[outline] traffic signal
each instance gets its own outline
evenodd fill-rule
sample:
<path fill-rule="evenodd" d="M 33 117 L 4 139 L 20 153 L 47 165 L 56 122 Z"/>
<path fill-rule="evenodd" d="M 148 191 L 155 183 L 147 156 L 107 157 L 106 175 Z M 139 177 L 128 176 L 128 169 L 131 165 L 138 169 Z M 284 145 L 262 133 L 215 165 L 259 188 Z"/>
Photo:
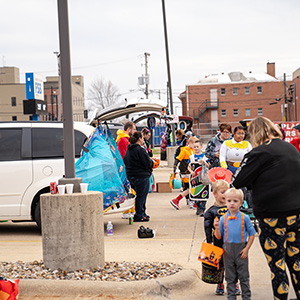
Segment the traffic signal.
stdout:
<path fill-rule="evenodd" d="M 288 102 L 292 102 L 294 98 L 294 92 L 295 86 L 296 85 L 292 84 L 288 87 L 288 91 L 289 97 L 287 99 Z"/>

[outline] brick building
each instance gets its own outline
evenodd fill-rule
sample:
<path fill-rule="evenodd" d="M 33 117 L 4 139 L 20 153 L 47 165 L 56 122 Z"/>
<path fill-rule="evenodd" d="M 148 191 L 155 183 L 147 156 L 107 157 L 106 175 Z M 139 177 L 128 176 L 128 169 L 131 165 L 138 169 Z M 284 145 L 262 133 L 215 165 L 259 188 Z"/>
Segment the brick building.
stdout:
<path fill-rule="evenodd" d="M 44 98 L 47 103 L 48 114 L 46 118 L 48 120 L 58 120 L 59 110 L 58 104 L 59 90 L 59 76 L 47 76 L 44 85 Z M 76 76 L 72 76 L 72 86 L 71 84 L 72 92 L 73 114 L 73 121 L 85 121 L 84 114 L 85 107 L 84 94 L 84 80 L 83 76 L 78 75 Z M 62 121 L 63 111 L 63 107 L 61 103 L 61 119 Z"/>
<path fill-rule="evenodd" d="M 292 84 L 292 81 L 287 81 L 285 85 L 283 80 L 280 80 L 275 77 L 275 63 L 267 63 L 267 72 L 255 74 L 251 72 L 244 74 L 240 72 L 235 72 L 209 75 L 202 79 L 196 84 L 186 86 L 186 90 L 178 97 L 182 100 L 183 114 L 194 118 L 193 130 L 198 134 L 205 135 L 210 135 L 215 133 L 220 122 L 226 122 L 231 123 L 233 127 L 239 125 L 239 121 L 245 119 L 252 119 L 258 116 L 264 116 L 269 118 L 274 121 L 282 121 L 285 113 L 284 106 L 284 96 L 288 86 Z M 293 115 L 293 105 L 288 101 L 289 106 L 288 111 Z"/>
<path fill-rule="evenodd" d="M 291 90 L 291 95 L 293 99 L 293 105 L 295 109 L 293 110 L 294 114 L 294 119 L 295 121 L 299 121 L 300 115 L 300 104 L 298 100 L 300 99 L 300 68 L 297 69 L 297 70 L 293 72 L 293 86 Z"/>

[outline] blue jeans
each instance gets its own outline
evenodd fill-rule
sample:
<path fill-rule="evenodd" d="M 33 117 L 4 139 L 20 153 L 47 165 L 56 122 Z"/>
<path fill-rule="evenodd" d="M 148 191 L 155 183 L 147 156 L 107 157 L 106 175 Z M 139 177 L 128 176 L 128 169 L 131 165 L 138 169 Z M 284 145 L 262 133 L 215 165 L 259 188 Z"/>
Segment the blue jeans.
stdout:
<path fill-rule="evenodd" d="M 148 177 L 128 177 L 129 180 L 132 188 L 134 189 L 136 193 L 135 206 L 135 211 L 136 211 L 135 215 L 135 219 L 140 219 L 144 217 L 146 217 L 146 199 L 148 194 L 150 182 Z"/>

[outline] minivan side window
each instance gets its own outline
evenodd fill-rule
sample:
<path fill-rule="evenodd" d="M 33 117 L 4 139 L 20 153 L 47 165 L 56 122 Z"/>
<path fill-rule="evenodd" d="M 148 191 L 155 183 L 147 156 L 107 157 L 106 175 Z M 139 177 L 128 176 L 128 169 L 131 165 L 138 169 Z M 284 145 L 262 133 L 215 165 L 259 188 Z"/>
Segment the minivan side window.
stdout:
<path fill-rule="evenodd" d="M 22 130 L 21 128 L 17 129 L 11 129 L 5 128 L 7 129 L 0 129 L 0 161 L 6 161 L 21 160 L 21 152 Z"/>
<path fill-rule="evenodd" d="M 32 128 L 32 152 L 33 158 L 63 158 L 63 128 Z M 86 136 L 82 133 L 75 130 L 75 156 L 79 158 L 82 146 L 86 139 Z"/>
<path fill-rule="evenodd" d="M 75 137 L 74 135 L 75 141 L 75 157 L 80 157 L 81 151 L 83 147 L 83 144 L 86 142 L 87 138 L 83 133 L 76 130 L 74 131 L 75 133 Z"/>
<path fill-rule="evenodd" d="M 63 158 L 63 128 L 32 128 L 32 158 Z"/>

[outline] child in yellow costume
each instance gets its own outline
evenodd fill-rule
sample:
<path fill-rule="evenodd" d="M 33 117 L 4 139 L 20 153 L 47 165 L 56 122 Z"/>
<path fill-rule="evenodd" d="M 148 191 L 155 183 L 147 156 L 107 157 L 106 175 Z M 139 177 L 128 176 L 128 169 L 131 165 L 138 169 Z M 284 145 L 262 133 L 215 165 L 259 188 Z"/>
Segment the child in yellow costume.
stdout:
<path fill-rule="evenodd" d="M 178 163 L 180 163 L 179 166 L 180 176 L 182 184 L 183 190 L 183 192 L 174 199 L 170 201 L 171 205 L 176 209 L 179 209 L 179 202 L 184 196 L 188 201 L 189 195 L 189 177 L 190 173 L 188 169 L 188 163 L 190 156 L 194 154 L 195 153 L 193 149 L 194 144 L 198 139 L 197 137 L 193 136 L 189 138 L 188 142 L 188 146 L 181 147 L 179 155 L 176 158 L 174 162 L 173 173 L 175 178 L 175 176 Z"/>

